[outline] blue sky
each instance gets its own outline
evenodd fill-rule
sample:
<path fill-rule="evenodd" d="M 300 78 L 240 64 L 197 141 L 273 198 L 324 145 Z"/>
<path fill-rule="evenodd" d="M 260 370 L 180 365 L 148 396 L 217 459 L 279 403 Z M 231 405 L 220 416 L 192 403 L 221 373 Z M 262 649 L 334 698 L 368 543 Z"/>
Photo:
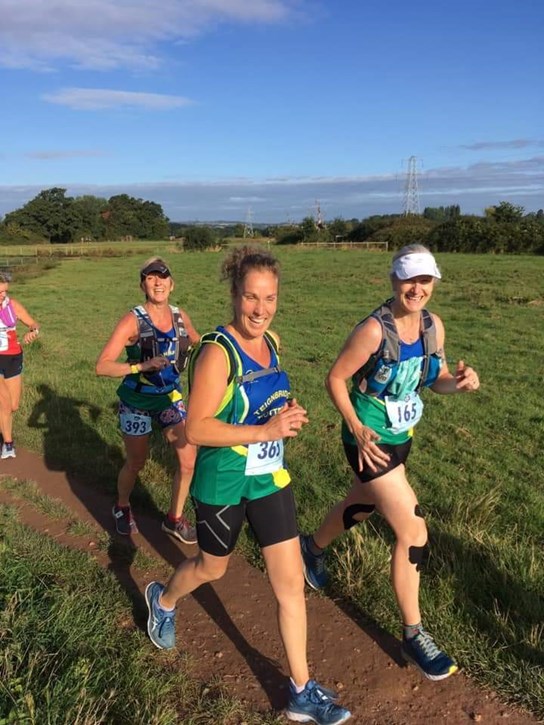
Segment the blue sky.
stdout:
<path fill-rule="evenodd" d="M 485 207 L 506 199 L 533 211 L 544 206 L 544 2 L 540 0 L 409 0 L 195 0 L 0 0 L 0 86 L 2 93 L 0 168 L 0 215 L 17 208 L 45 188 L 62 185 L 71 195 L 125 193 L 160 203 L 171 220 L 245 220 L 249 209 L 254 222 L 297 220 L 314 212 L 317 200 L 325 217 L 361 218 L 374 213 L 401 212 L 408 157 L 416 155 L 421 207 L 458 203 L 465 213 L 481 213 Z"/>

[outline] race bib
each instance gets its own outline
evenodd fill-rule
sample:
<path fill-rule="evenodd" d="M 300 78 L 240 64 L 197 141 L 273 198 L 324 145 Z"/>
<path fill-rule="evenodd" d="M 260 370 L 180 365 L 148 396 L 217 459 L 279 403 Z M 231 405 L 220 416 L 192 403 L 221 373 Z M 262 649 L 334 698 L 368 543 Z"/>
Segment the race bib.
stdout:
<path fill-rule="evenodd" d="M 133 436 L 137 436 L 149 434 L 152 429 L 152 424 L 151 417 L 129 412 L 124 412 L 119 415 L 120 421 L 120 427 L 122 432 L 127 435 Z"/>
<path fill-rule="evenodd" d="M 385 404 L 390 423 L 389 430 L 395 433 L 400 433 L 405 432 L 416 425 L 422 416 L 424 406 L 422 400 L 417 392 L 413 392 L 400 399 L 389 396 L 385 396 Z"/>
<path fill-rule="evenodd" d="M 0 351 L 4 351 L 8 349 L 9 343 L 8 337 L 7 330 L 3 329 L 1 330 L 0 331 Z"/>
<path fill-rule="evenodd" d="M 273 473 L 283 468 L 284 446 L 283 439 L 275 441 L 249 444 L 245 472 L 246 475 L 261 475 L 267 473 Z"/>

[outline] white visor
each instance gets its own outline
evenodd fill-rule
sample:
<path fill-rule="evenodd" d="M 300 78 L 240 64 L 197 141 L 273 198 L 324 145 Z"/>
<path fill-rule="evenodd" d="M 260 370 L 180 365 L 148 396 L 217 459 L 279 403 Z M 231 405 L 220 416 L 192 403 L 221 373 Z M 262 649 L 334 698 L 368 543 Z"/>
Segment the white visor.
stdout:
<path fill-rule="evenodd" d="M 404 255 L 396 259 L 393 263 L 391 273 L 401 280 L 405 280 L 420 276 L 431 276 L 437 279 L 441 279 L 441 274 L 432 253 L 421 253 L 417 252 Z"/>

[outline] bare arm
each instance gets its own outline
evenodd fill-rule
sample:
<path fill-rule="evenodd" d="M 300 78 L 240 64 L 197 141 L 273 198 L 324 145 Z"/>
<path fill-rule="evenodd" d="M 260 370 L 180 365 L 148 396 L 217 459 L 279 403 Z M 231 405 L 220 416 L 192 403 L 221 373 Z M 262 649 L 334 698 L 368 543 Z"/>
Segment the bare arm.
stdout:
<path fill-rule="evenodd" d="M 295 437 L 302 426 L 308 421 L 305 410 L 295 402 L 291 405 L 286 405 L 277 415 L 273 416 L 264 425 L 234 425 L 219 420 L 214 417 L 226 392 L 228 384 L 229 363 L 226 352 L 218 345 L 211 343 L 205 345 L 196 363 L 188 408 L 186 432 L 189 443 L 216 447 L 227 447 L 276 440 L 287 437 Z"/>
<path fill-rule="evenodd" d="M 365 462 L 373 471 L 389 462 L 389 456 L 378 448 L 376 444 L 379 439 L 379 435 L 360 421 L 357 416 L 350 399 L 347 382 L 369 359 L 379 348 L 382 338 L 382 332 L 380 322 L 370 317 L 366 322 L 355 329 L 347 340 L 331 369 L 326 379 L 325 385 L 333 403 L 342 416 L 348 428 L 355 438 L 359 449 L 361 470 Z"/>
<path fill-rule="evenodd" d="M 29 331 L 22 337 L 25 344 L 29 343 L 36 339 L 39 333 L 39 324 L 28 312 L 24 306 L 15 299 L 11 298 L 11 302 L 17 319 L 29 328 Z"/>
<path fill-rule="evenodd" d="M 158 356 L 138 363 L 134 366 L 127 362 L 119 362 L 118 360 L 127 345 L 136 343 L 139 335 L 137 321 L 133 313 L 129 312 L 118 323 L 111 336 L 98 357 L 95 368 L 96 375 L 118 378 L 123 377 L 133 372 L 151 372 L 165 367 L 170 364 L 164 357 Z"/>
<path fill-rule="evenodd" d="M 477 390 L 480 384 L 478 375 L 474 369 L 465 365 L 464 361 L 460 360 L 457 364 L 455 374 L 452 374 L 449 370 L 444 354 L 444 361 L 439 376 L 431 388 L 435 392 L 439 394 L 451 394 L 463 392 L 472 392 Z M 437 342 L 438 348 L 444 350 L 445 338 L 445 331 L 444 326 L 439 316 L 433 315 L 437 333 Z"/>
<path fill-rule="evenodd" d="M 182 317 L 184 325 L 188 334 L 189 339 L 191 344 L 196 344 L 200 339 L 200 334 L 196 331 L 190 318 L 188 314 L 184 310 L 180 309 L 180 313 Z"/>

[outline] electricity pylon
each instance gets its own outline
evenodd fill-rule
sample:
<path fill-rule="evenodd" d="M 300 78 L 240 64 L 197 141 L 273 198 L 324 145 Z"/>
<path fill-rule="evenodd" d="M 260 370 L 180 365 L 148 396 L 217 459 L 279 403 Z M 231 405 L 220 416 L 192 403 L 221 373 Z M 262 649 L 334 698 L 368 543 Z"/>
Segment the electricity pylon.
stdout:
<path fill-rule="evenodd" d="M 420 215 L 419 197 L 417 173 L 417 160 L 415 156 L 411 156 L 408 161 L 408 167 L 406 177 L 404 193 L 404 200 L 403 211 L 404 215 L 415 214 Z"/>

